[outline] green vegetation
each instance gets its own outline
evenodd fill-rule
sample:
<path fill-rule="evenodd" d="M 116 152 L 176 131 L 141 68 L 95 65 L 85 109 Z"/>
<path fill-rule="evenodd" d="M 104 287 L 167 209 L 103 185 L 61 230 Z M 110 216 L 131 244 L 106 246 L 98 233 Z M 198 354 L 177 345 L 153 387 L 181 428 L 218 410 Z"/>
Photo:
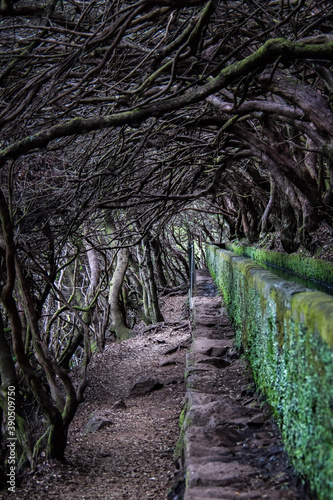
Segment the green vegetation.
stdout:
<path fill-rule="evenodd" d="M 179 419 L 179 424 L 180 432 L 178 440 L 175 448 L 174 455 L 175 460 L 180 459 L 178 458 L 183 458 L 184 452 L 184 445 L 185 427 L 185 423 L 188 410 L 188 407 L 186 403 L 185 403 L 182 409 Z"/>
<path fill-rule="evenodd" d="M 274 252 L 249 246 L 242 246 L 231 243 L 227 243 L 226 248 L 236 253 L 236 254 L 250 257 L 258 262 L 261 262 L 277 266 L 292 272 L 300 276 L 321 282 L 326 284 L 333 285 L 333 263 L 318 259 L 315 259 L 297 254 L 288 254 L 280 252 Z"/>
<path fill-rule="evenodd" d="M 281 280 L 252 261 L 213 246 L 207 245 L 207 259 L 209 268 L 220 290 L 223 294 L 226 306 L 235 326 L 238 344 L 242 343 L 251 365 L 257 387 L 265 394 L 280 427 L 286 449 L 297 471 L 309 479 L 311 486 L 321 500 L 333 499 L 333 410 L 333 298 L 319 292 L 307 292 L 303 287 Z"/>

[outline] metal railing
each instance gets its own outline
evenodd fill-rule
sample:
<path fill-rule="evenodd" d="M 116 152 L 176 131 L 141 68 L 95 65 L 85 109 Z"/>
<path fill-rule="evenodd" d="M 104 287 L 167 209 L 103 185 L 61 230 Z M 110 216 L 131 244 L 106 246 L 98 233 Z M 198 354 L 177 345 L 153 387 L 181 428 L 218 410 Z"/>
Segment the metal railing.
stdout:
<path fill-rule="evenodd" d="M 188 259 L 189 261 L 190 279 L 189 299 L 190 305 L 191 310 L 192 308 L 192 299 L 194 295 L 195 297 L 196 291 L 196 277 L 195 258 L 194 247 L 194 243 L 195 242 L 191 241 L 188 244 Z"/>

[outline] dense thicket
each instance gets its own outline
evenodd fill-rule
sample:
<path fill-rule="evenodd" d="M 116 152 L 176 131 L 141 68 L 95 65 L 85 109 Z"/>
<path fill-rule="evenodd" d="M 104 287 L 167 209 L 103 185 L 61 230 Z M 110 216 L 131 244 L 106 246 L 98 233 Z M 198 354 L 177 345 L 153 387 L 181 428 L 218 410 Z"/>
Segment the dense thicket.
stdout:
<path fill-rule="evenodd" d="M 181 0 L 103 1 L 58 0 L 0 1 L 0 127 L 0 273 L 1 300 L 0 319 L 0 367 L 3 432 L 6 432 L 6 393 L 8 385 L 16 385 L 18 402 L 17 428 L 21 458 L 33 462 L 41 450 L 54 457 L 63 457 L 68 427 L 82 398 L 86 382 L 86 368 L 94 349 L 103 349 L 106 337 L 125 337 L 141 322 L 163 321 L 156 297 L 182 286 L 188 275 L 186 256 L 188 239 L 195 238 L 198 243 L 198 260 L 202 260 L 201 241 L 244 236 L 251 242 L 270 231 L 279 231 L 284 248 L 291 253 L 301 244 L 313 249 L 312 234 L 323 220 L 332 226 L 333 164 L 333 116 L 331 104 L 333 85 L 333 8 L 330 1 L 312 0 L 221 1 Z M 75 383 L 69 368 L 74 366 L 81 374 L 80 383 Z M 6 450 L 2 445 L 2 460 Z"/>

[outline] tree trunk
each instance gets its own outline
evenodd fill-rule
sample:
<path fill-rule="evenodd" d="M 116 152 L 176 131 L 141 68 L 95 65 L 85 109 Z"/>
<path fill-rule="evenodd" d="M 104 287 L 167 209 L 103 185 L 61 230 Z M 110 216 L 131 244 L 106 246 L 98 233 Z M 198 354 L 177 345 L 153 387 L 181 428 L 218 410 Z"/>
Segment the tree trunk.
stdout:
<path fill-rule="evenodd" d="M 71 339 L 62 353 L 59 360 L 59 364 L 64 370 L 68 370 L 69 368 L 69 364 L 71 359 L 75 353 L 78 347 L 83 345 L 84 335 L 82 331 L 78 331 Z"/>
<path fill-rule="evenodd" d="M 6 341 L 2 318 L 0 313 L 0 379 L 1 383 L 0 398 L 0 405 L 3 414 L 1 415 L 0 426 L 4 414 L 6 418 L 2 425 L 3 430 L 7 426 L 8 418 L 8 411 L 15 411 L 15 434 L 17 439 L 16 446 L 16 451 L 17 455 L 20 459 L 18 465 L 18 470 L 27 458 L 32 466 L 32 442 L 30 432 L 28 428 L 21 409 L 21 400 L 15 367 L 7 341 Z"/>
<path fill-rule="evenodd" d="M 4 388 L 8 388 L 8 386 L 13 386 L 17 387 L 17 380 L 14 362 L 13 361 L 10 350 L 6 341 L 3 323 L 0 310 L 0 374 L 1 386 Z"/>
<path fill-rule="evenodd" d="M 146 245 L 146 252 L 147 272 L 150 289 L 150 297 L 151 313 L 152 323 L 156 323 L 164 321 L 164 319 L 161 312 L 160 312 L 158 300 L 156 283 L 155 281 L 153 265 L 151 257 L 150 246 L 148 240 L 144 240 L 144 244 Z"/>
<path fill-rule="evenodd" d="M 237 195 L 236 197 L 237 199 L 238 204 L 240 208 L 241 216 L 241 222 L 243 230 L 244 233 L 246 238 L 251 242 L 251 238 L 249 225 L 247 217 L 247 211 L 244 203 L 242 197 Z"/>
<path fill-rule="evenodd" d="M 15 254 L 16 254 L 10 215 L 7 204 L 2 192 L 0 191 L 0 214 L 6 251 L 6 261 L 7 281 L 1 292 L 1 300 L 8 314 L 11 326 L 13 346 L 14 353 L 18 363 L 32 391 L 35 398 L 41 409 L 48 419 L 49 425 L 47 430 L 48 438 L 48 442 L 46 448 L 46 456 L 49 458 L 63 458 L 66 442 L 66 433 L 64 433 L 63 423 L 61 413 L 50 401 L 47 393 L 43 387 L 37 374 L 25 352 L 24 347 L 22 331 L 22 326 L 16 303 L 13 296 L 16 275 L 15 266 Z"/>
<path fill-rule="evenodd" d="M 128 250 L 125 248 L 120 248 L 117 252 L 117 261 L 110 285 L 109 294 L 109 300 L 112 326 L 119 340 L 122 340 L 128 338 L 130 333 L 130 329 L 125 324 L 119 301 L 119 297 L 123 283 L 124 278 L 128 264 L 129 258 Z"/>
<path fill-rule="evenodd" d="M 43 342 L 40 333 L 39 324 L 39 320 L 34 303 L 22 266 L 17 262 L 17 270 L 25 309 L 32 336 L 32 343 L 34 350 L 34 354 L 39 364 L 44 371 L 55 406 L 54 410 L 52 414 L 55 420 L 50 422 L 47 444 L 47 450 L 60 454 L 55 458 L 62 458 L 67 441 L 67 429 L 75 414 L 78 404 L 75 389 L 69 376 L 59 365 L 55 359 L 52 353 Z M 59 388 L 59 381 L 62 383 L 64 392 Z"/>
<path fill-rule="evenodd" d="M 142 287 L 142 300 L 144 315 L 148 320 L 150 325 L 152 321 L 150 311 L 150 289 L 146 267 L 145 245 L 142 241 L 141 245 L 137 245 L 137 256 L 139 272 L 140 279 Z"/>
<path fill-rule="evenodd" d="M 85 312 L 83 319 L 88 326 L 92 323 L 94 318 L 97 325 L 97 330 L 95 333 L 98 346 L 100 351 L 103 351 L 105 344 L 105 338 L 106 328 L 109 320 L 110 306 L 107 300 L 99 298 L 98 303 L 98 312 L 96 315 L 96 310 L 97 300 L 95 300 L 94 305 Z M 86 238 L 84 242 L 87 254 L 90 272 L 90 283 L 86 294 L 85 307 L 87 307 L 94 301 L 100 278 L 100 266 L 98 257 L 98 253 L 96 249 L 87 238 L 88 229 L 86 226 L 85 231 Z"/>
<path fill-rule="evenodd" d="M 276 198 L 276 186 L 275 182 L 271 179 L 270 184 L 270 196 L 269 201 L 262 216 L 261 221 L 261 234 L 264 235 L 267 233 L 267 228 L 268 220 L 269 216 L 272 211 Z"/>
<path fill-rule="evenodd" d="M 162 290 L 166 288 L 167 288 L 167 282 L 166 278 L 164 274 L 162 258 L 161 259 L 162 250 L 159 238 L 157 235 L 156 237 L 150 240 L 151 247 L 153 251 L 155 268 L 157 279 L 159 285 Z"/>
<path fill-rule="evenodd" d="M 298 225 L 294 210 L 291 207 L 287 197 L 282 193 L 280 193 L 280 203 L 282 214 L 281 239 L 281 243 L 284 250 L 288 253 L 292 253 L 298 250 L 300 244 L 298 236 Z"/>

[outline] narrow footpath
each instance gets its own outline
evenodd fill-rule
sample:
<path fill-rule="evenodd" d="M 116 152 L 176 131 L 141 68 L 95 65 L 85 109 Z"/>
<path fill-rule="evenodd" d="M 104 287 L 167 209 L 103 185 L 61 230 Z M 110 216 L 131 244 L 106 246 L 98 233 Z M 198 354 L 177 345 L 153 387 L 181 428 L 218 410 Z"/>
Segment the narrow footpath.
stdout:
<path fill-rule="evenodd" d="M 294 473 L 283 448 L 278 429 L 273 420 L 268 406 L 256 392 L 250 371 L 245 360 L 234 347 L 234 332 L 228 320 L 225 309 L 221 305 L 221 299 L 216 294 L 212 280 L 207 271 L 198 271 L 197 276 L 197 293 L 193 300 L 193 340 L 191 351 L 187 356 L 186 387 L 187 415 L 184 422 L 185 470 L 187 481 L 185 500 L 267 499 L 272 500 L 278 499 L 303 500 L 310 498 L 305 487 Z"/>
<path fill-rule="evenodd" d="M 147 327 L 143 326 L 133 338 L 119 343 L 109 342 L 104 352 L 95 355 L 89 366 L 89 379 L 84 401 L 70 426 L 65 456 L 66 464 L 48 460 L 41 460 L 35 473 L 24 478 L 14 494 L 0 491 L 0 497 L 12 500 L 45 500 L 49 499 L 66 500 L 98 499 L 109 500 L 165 500 L 177 472 L 174 457 L 174 452 L 179 435 L 179 419 L 184 400 L 185 386 L 184 382 L 185 356 L 189 350 L 191 337 L 188 310 L 186 306 L 188 295 L 161 298 L 161 307 L 165 322 Z"/>
<path fill-rule="evenodd" d="M 210 276 L 203 270 L 197 273 L 197 295 L 193 300 L 194 307 L 192 321 L 189 320 L 188 295 L 162 298 L 160 303 L 165 322 L 142 328 L 132 339 L 119 343 L 109 342 L 104 352 L 95 355 L 89 367 L 89 383 L 83 403 L 69 429 L 65 463 L 43 459 L 39 462 L 35 472 L 23 478 L 15 493 L 1 492 L 0 498 L 27 500 L 53 499 L 66 500 L 92 499 L 117 500 L 183 500 L 185 473 L 187 478 L 186 500 L 259 499 L 280 499 L 305 500 L 309 498 L 287 461 L 279 435 L 268 408 L 256 393 L 245 361 L 233 346 L 234 334 Z M 185 462 L 175 461 L 174 453 L 180 433 L 179 422 L 185 400 L 187 409 L 185 424 Z"/>

